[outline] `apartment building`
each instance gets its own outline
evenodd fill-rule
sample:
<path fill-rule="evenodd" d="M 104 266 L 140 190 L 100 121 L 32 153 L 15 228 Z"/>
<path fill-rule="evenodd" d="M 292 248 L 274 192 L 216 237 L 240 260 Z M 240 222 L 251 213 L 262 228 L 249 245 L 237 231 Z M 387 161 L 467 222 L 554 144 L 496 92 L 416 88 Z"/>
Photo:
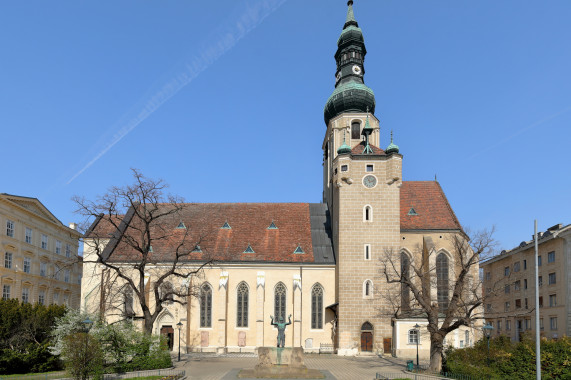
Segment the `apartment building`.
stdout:
<path fill-rule="evenodd" d="M 534 264 L 535 244 L 532 236 L 532 240 L 522 241 L 519 246 L 507 251 L 502 251 L 501 254 L 481 263 L 485 301 L 485 320 L 492 325 L 494 335 L 504 334 L 510 336 L 515 341 L 520 339 L 521 333 L 528 331 L 534 333 L 535 329 L 535 291 Z M 571 225 L 557 224 L 538 234 L 538 282 L 541 336 L 554 339 L 564 336 L 571 336 Z"/>
<path fill-rule="evenodd" d="M 3 299 L 18 299 L 25 303 L 61 304 L 77 309 L 80 304 L 80 288 L 82 273 L 81 257 L 78 256 L 78 243 L 81 236 L 73 222 L 68 228 L 60 222 L 38 199 L 1 193 L 0 198 L 0 285 Z"/>

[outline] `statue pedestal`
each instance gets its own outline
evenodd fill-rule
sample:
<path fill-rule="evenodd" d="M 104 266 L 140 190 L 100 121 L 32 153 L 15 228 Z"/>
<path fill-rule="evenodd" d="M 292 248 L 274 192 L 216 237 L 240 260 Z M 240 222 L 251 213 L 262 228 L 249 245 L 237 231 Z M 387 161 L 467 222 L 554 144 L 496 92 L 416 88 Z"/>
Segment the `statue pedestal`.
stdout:
<path fill-rule="evenodd" d="M 302 347 L 288 348 L 266 347 L 258 347 L 258 365 L 253 369 L 245 369 L 239 372 L 238 378 L 287 378 L 310 379 L 321 379 L 326 377 L 319 370 L 309 369 L 304 365 L 304 356 Z"/>

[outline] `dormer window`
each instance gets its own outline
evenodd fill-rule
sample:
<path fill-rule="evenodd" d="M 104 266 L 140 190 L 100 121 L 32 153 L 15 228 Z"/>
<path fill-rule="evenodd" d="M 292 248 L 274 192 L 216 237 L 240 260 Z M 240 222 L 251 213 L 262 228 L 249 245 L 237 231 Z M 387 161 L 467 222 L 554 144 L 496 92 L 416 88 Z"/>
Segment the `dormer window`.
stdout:
<path fill-rule="evenodd" d="M 179 229 L 186 229 L 186 228 L 185 224 L 181 221 L 176 228 Z"/>

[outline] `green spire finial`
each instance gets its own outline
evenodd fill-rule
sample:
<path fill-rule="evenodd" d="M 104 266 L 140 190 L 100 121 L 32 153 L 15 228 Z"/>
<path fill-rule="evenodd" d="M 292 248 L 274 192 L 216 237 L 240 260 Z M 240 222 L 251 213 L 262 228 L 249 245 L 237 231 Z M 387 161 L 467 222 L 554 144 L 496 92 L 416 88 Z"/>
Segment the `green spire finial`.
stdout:
<path fill-rule="evenodd" d="M 344 129 L 343 138 L 343 144 L 338 148 L 337 153 L 340 154 L 346 154 L 351 153 L 351 148 L 346 143 L 346 132 Z"/>
<path fill-rule="evenodd" d="M 393 132 L 391 129 L 391 142 L 385 151 L 387 154 L 394 153 L 399 153 L 399 147 L 395 144 L 393 142 Z"/>
<path fill-rule="evenodd" d="M 348 5 L 348 9 L 347 14 L 346 21 L 344 25 L 344 29 L 350 25 L 353 25 L 358 27 L 358 25 L 355 19 L 353 9 L 353 1 L 351 0 L 349 0 L 347 4 Z"/>

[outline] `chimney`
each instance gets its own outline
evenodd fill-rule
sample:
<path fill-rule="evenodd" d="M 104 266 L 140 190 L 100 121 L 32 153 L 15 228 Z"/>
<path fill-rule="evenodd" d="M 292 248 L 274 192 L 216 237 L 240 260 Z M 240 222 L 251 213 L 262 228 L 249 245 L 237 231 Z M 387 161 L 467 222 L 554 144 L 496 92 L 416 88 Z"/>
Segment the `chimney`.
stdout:
<path fill-rule="evenodd" d="M 69 224 L 69 228 L 75 230 L 77 230 L 77 225 L 78 227 L 77 223 L 72 223 L 74 222 L 70 223 Z"/>

